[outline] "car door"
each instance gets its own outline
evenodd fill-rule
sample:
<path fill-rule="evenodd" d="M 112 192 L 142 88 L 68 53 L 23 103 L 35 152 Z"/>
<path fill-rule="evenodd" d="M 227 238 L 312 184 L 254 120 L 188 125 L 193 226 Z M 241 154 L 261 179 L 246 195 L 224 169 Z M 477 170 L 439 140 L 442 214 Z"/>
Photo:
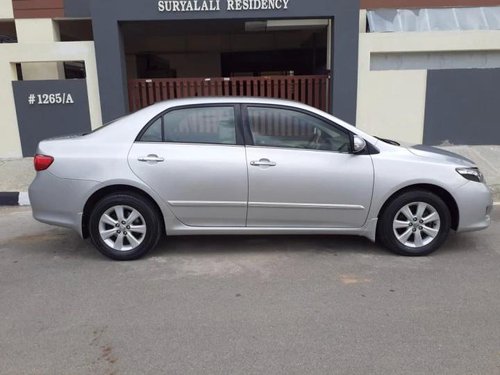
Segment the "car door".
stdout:
<path fill-rule="evenodd" d="M 172 211 L 179 220 L 188 226 L 245 226 L 247 206 L 248 183 L 245 150 L 236 113 L 240 108 L 232 105 L 195 106 L 175 108 L 157 117 L 143 130 L 129 152 L 129 164 L 134 173 L 161 196 L 169 205 Z"/>
<path fill-rule="evenodd" d="M 363 226 L 366 220 L 371 203 L 374 174 L 371 156 L 367 154 L 354 154 L 350 152 L 351 144 L 351 136 L 347 130 L 316 115 L 302 110 L 283 107 L 249 105 L 244 107 L 246 131 L 251 144 L 246 146 L 249 176 L 249 194 L 247 226 L 286 227 L 314 227 L 355 228 Z"/>

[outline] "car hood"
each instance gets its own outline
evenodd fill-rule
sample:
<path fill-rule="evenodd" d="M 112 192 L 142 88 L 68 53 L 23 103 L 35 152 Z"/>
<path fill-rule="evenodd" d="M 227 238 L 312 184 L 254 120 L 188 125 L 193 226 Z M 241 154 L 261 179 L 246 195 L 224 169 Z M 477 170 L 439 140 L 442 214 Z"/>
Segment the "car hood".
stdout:
<path fill-rule="evenodd" d="M 429 158 L 446 162 L 454 164 L 458 164 L 466 166 L 475 166 L 475 163 L 471 160 L 458 154 L 439 148 L 431 146 L 421 145 L 404 145 L 411 153 L 417 156 L 422 157 Z"/>

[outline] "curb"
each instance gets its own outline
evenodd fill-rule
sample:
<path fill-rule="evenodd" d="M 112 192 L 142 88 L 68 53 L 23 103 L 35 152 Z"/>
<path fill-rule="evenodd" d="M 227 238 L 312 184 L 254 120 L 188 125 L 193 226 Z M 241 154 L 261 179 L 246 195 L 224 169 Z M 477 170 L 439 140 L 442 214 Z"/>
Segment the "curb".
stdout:
<path fill-rule="evenodd" d="M 0 206 L 30 206 L 30 204 L 29 197 L 27 192 L 0 192 Z"/>

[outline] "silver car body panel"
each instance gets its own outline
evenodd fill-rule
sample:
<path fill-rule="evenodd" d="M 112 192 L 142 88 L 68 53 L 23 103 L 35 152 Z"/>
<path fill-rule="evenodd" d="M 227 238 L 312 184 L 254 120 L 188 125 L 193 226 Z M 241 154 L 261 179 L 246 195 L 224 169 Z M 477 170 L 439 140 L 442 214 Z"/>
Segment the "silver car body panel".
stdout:
<path fill-rule="evenodd" d="M 29 188 L 30 200 L 34 218 L 42 222 L 49 224 L 72 228 L 82 234 L 81 218 L 83 210 L 82 204 L 88 199 L 87 192 L 93 190 L 99 183 L 95 181 L 60 178 L 48 171 L 37 173 L 36 179 Z"/>
<path fill-rule="evenodd" d="M 299 103 L 280 100 L 256 98 L 193 98 L 158 103 L 118 120 L 86 136 L 41 141 L 37 153 L 54 156 L 55 160 L 48 170 L 38 172 L 29 190 L 34 216 L 39 221 L 72 228 L 82 234 L 82 217 L 86 201 L 100 189 L 119 185 L 130 186 L 142 191 L 155 201 L 162 213 L 168 235 L 216 234 L 353 234 L 375 239 L 378 215 L 385 202 L 394 194 L 405 187 L 425 184 L 439 187 L 447 191 L 456 202 L 459 210 L 458 231 L 480 230 L 489 225 L 488 207 L 492 204 L 491 194 L 486 184 L 469 181 L 456 172 L 455 168 L 474 166 L 472 162 L 454 154 L 442 154 L 416 148 L 394 146 L 380 141 L 343 121 L 321 111 Z M 158 143 L 156 144 L 135 142 L 136 137 L 148 122 L 160 113 L 174 107 L 212 103 L 280 105 L 308 111 L 335 123 L 364 139 L 381 152 L 370 155 L 343 154 L 334 152 L 268 148 L 264 147 Z M 157 154 L 166 160 L 158 163 L 138 162 L 138 157 Z M 252 166 L 249 162 L 264 158 L 277 162 L 275 167 Z"/>
<path fill-rule="evenodd" d="M 158 193 L 170 207 L 175 216 L 183 223 L 190 226 L 227 226 L 244 227 L 246 222 L 248 181 L 245 151 L 245 146 L 166 143 L 148 143 L 136 142 L 132 147 L 128 156 L 130 168 L 140 179 Z M 142 162 L 138 159 L 151 154 L 158 155 L 164 158 L 164 162 Z"/>
<path fill-rule="evenodd" d="M 363 226 L 367 218 L 372 196 L 374 175 L 371 155 L 355 155 L 348 153 L 330 152 L 309 150 L 247 146 L 249 189 L 247 226 L 284 227 L 294 226 L 315 227 L 358 228 Z M 271 167 L 265 166 L 252 166 L 250 161 L 257 161 L 265 158 L 275 164 Z"/>

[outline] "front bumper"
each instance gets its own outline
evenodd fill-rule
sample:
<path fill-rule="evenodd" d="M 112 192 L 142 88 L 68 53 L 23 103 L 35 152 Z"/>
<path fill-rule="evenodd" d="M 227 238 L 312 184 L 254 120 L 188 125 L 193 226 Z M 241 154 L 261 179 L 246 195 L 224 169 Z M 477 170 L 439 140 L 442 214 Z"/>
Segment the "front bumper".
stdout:
<path fill-rule="evenodd" d="M 457 232 L 474 231 L 485 229 L 490 225 L 490 215 L 493 203 L 492 195 L 490 190 L 486 184 L 471 181 L 458 188 L 455 192 L 455 196 L 459 212 L 459 223 Z"/>
<path fill-rule="evenodd" d="M 89 194 L 98 183 L 97 181 L 66 179 L 60 178 L 52 174 L 48 171 L 37 172 L 36 178 L 29 187 L 29 195 L 34 218 L 39 221 L 48 224 L 70 228 L 82 235 L 82 222 L 83 210 Z"/>

